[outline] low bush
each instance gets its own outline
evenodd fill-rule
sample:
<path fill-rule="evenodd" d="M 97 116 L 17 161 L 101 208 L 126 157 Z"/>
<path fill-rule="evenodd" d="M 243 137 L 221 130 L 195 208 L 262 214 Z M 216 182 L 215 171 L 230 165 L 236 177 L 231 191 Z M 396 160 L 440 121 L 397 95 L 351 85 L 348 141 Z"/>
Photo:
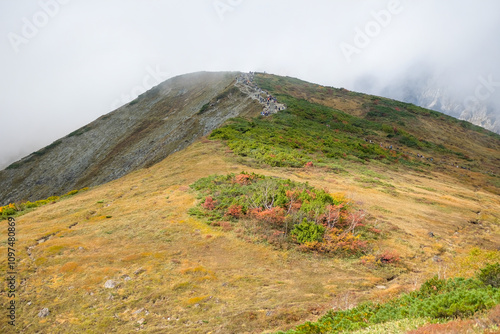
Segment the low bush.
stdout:
<path fill-rule="evenodd" d="M 400 258 L 398 254 L 394 251 L 390 250 L 386 250 L 377 257 L 377 262 L 381 264 L 391 264 L 396 263 L 400 261 Z"/>
<path fill-rule="evenodd" d="M 368 327 L 372 325 L 405 319 L 427 318 L 433 321 L 442 321 L 467 318 L 481 311 L 489 309 L 500 302 L 500 289 L 485 285 L 480 280 L 459 278 L 444 280 L 434 277 L 423 284 L 419 290 L 410 293 L 404 294 L 398 298 L 380 304 L 368 302 L 348 310 L 330 311 L 316 322 L 308 322 L 286 332 L 278 332 L 282 334 L 336 333 L 343 331 L 352 331 Z"/>
<path fill-rule="evenodd" d="M 65 197 L 71 196 L 79 192 L 85 191 L 89 189 L 88 187 L 77 190 L 73 190 L 62 196 L 61 197 L 57 196 L 51 196 L 46 199 L 42 200 L 38 200 L 34 202 L 29 201 L 16 203 L 11 203 L 5 206 L 0 206 L 0 220 L 6 219 L 10 216 L 14 216 L 23 214 L 26 210 L 42 206 L 47 204 L 56 202 Z"/>
<path fill-rule="evenodd" d="M 321 242 L 323 238 L 323 234 L 326 232 L 324 227 L 313 222 L 308 222 L 306 218 L 304 218 L 302 223 L 296 224 L 291 232 L 291 236 L 300 244 L 304 244 L 308 242 Z"/>
<path fill-rule="evenodd" d="M 344 196 L 332 196 L 325 191 L 310 186 L 306 183 L 299 183 L 287 180 L 242 172 L 240 174 L 214 175 L 196 181 L 190 188 L 198 191 L 200 201 L 197 207 L 188 211 L 191 215 L 205 219 L 213 226 L 220 226 L 224 230 L 230 230 L 221 225 L 221 220 L 232 222 L 252 222 L 251 224 L 242 223 L 242 226 L 251 226 L 252 230 L 247 229 L 246 234 L 256 234 L 258 240 L 281 245 L 285 241 L 291 244 L 298 244 L 301 250 L 336 255 L 358 256 L 368 251 L 368 236 L 373 235 L 369 231 L 370 227 L 361 223 L 365 214 L 354 210 Z"/>
<path fill-rule="evenodd" d="M 481 269 L 477 275 L 477 278 L 486 285 L 489 285 L 495 288 L 500 288 L 500 263 L 493 263 L 495 264 L 490 264 L 486 265 L 483 269 Z"/>

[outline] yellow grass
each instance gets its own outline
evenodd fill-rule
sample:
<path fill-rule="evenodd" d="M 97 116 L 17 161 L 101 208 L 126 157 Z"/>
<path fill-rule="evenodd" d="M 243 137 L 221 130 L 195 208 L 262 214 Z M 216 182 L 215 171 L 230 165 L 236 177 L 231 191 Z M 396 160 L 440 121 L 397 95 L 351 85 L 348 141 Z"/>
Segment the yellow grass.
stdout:
<path fill-rule="evenodd" d="M 316 319 L 329 308 L 353 305 L 360 300 L 382 300 L 415 288 L 426 279 L 436 274 L 447 276 L 463 273 L 468 265 L 484 259 L 498 259 L 499 229 L 500 197 L 458 181 L 454 177 L 436 172 L 422 174 L 374 166 L 370 168 L 345 163 L 348 174 L 340 176 L 323 169 L 258 169 L 243 165 L 220 143 L 205 140 L 171 156 L 155 166 L 132 173 L 118 180 L 35 210 L 17 219 L 17 249 L 19 281 L 24 280 L 18 288 L 17 331 L 52 333 L 99 333 L 110 332 L 131 333 L 140 328 L 149 333 L 257 333 L 289 328 L 304 321 Z M 323 188 L 338 196 L 346 196 L 353 204 L 369 213 L 369 220 L 387 236 L 373 244 L 375 253 L 389 249 L 399 252 L 403 262 L 395 267 L 365 266 L 355 259 L 333 259 L 291 250 L 276 250 L 267 245 L 248 242 L 237 237 L 235 232 L 222 232 L 221 228 L 211 227 L 187 214 L 187 209 L 195 205 L 196 198 L 187 185 L 210 174 L 242 171 L 289 178 Z M 37 313 L 46 306 L 51 312 L 47 318 L 38 318 Z M 117 282 L 115 289 L 104 289 L 104 283 L 111 279 Z M 5 277 L 6 259 L 4 255 L 0 260 L 1 274 Z M 9 328 L 4 320 L 0 325 L 0 332 L 9 333 Z M 362 178 L 374 178 L 384 183 L 368 183 Z M 481 224 L 470 224 L 470 220 L 477 219 L 479 210 Z M 0 238 L 8 239 L 4 223 Z M 0 252 L 6 255 L 6 245 L 3 241 Z M 2 306 L 8 298 L 2 293 Z M 50 236 L 44 243 L 36 241 Z"/>

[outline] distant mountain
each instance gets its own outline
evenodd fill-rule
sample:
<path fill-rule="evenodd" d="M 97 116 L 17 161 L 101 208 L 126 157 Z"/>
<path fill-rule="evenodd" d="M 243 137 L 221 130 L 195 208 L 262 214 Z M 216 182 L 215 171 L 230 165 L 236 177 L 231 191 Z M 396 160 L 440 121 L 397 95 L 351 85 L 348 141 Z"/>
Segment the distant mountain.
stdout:
<path fill-rule="evenodd" d="M 489 130 L 500 134 L 500 120 L 497 115 L 499 111 L 494 109 L 494 107 L 485 103 L 472 103 L 465 107 L 463 101 L 460 101 L 444 89 L 429 87 L 427 87 L 417 92 L 414 92 L 403 98 L 404 101 L 418 105 L 428 109 L 435 110 L 482 127 Z"/>
<path fill-rule="evenodd" d="M 362 78 L 357 81 L 355 85 L 356 90 L 361 91 L 368 91 L 402 101 L 414 104 L 421 107 L 441 112 L 459 119 L 464 120 L 494 132 L 500 134 L 500 107 L 494 98 L 489 98 L 482 100 L 474 98 L 468 102 L 467 97 L 472 97 L 474 94 L 474 89 L 465 89 L 466 93 L 453 90 L 446 84 L 451 80 L 449 76 L 436 74 L 436 70 L 428 67 L 428 65 L 421 64 L 410 69 L 389 84 L 384 85 L 380 84 L 374 84 L 374 78 Z"/>

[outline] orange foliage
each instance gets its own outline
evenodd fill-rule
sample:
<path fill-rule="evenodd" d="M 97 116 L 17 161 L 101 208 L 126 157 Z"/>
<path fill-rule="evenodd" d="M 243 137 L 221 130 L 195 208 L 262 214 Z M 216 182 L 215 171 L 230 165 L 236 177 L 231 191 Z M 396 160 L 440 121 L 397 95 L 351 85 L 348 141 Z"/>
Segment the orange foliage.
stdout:
<path fill-rule="evenodd" d="M 333 254 L 338 253 L 354 255 L 368 251 L 368 245 L 366 241 L 360 240 L 360 236 L 350 232 L 346 233 L 336 228 L 333 228 L 325 233 L 323 241 L 320 242 L 316 241 L 306 243 L 298 247 L 304 251 L 313 250 L 322 253 L 331 253 Z"/>
<path fill-rule="evenodd" d="M 207 196 L 204 203 L 202 204 L 203 208 L 207 209 L 208 210 L 213 210 L 215 207 L 215 202 L 211 196 Z"/>
<path fill-rule="evenodd" d="M 226 215 L 231 216 L 235 218 L 239 218 L 243 215 L 242 211 L 242 207 L 243 206 L 234 204 L 229 207 L 226 213 Z"/>
<path fill-rule="evenodd" d="M 271 209 L 267 209 L 263 210 L 260 208 L 255 209 L 251 210 L 251 215 L 252 215 L 257 219 L 276 226 L 281 226 L 284 224 L 285 218 L 285 213 L 286 213 L 284 209 L 280 207 L 272 207 Z"/>
<path fill-rule="evenodd" d="M 339 221 L 341 217 L 341 211 L 344 207 L 344 203 L 343 203 L 339 205 L 327 205 L 326 209 L 326 213 L 320 216 L 318 221 L 326 227 L 331 228 L 333 228 Z"/>
<path fill-rule="evenodd" d="M 400 258 L 396 251 L 387 250 L 382 253 L 382 254 L 378 256 L 377 260 L 381 263 L 386 263 L 390 264 L 391 263 L 395 263 L 400 261 Z"/>
<path fill-rule="evenodd" d="M 234 182 L 243 185 L 247 185 L 251 183 L 252 177 L 252 176 L 248 174 L 242 174 L 244 173 L 237 175 L 236 174 Z"/>

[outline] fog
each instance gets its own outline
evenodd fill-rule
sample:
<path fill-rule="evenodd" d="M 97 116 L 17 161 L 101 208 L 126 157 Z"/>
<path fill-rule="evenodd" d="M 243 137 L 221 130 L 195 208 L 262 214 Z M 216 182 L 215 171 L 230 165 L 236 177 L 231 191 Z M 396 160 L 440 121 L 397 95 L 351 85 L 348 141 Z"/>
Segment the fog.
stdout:
<path fill-rule="evenodd" d="M 497 40 L 500 30 L 500 1 L 421 0 L 417 1 L 350 1 L 314 0 L 310 1 L 218 0 L 110 0 L 106 1 L 48 0 L 0 1 L 0 61 L 2 69 L 0 79 L 0 114 L 2 124 L 0 154 L 0 168 L 44 146 L 128 102 L 144 91 L 173 76 L 196 71 L 264 71 L 275 74 L 286 75 L 321 84 L 402 99 L 431 87 L 440 88 L 459 103 L 485 103 L 497 114 L 500 106 L 500 45 Z"/>

